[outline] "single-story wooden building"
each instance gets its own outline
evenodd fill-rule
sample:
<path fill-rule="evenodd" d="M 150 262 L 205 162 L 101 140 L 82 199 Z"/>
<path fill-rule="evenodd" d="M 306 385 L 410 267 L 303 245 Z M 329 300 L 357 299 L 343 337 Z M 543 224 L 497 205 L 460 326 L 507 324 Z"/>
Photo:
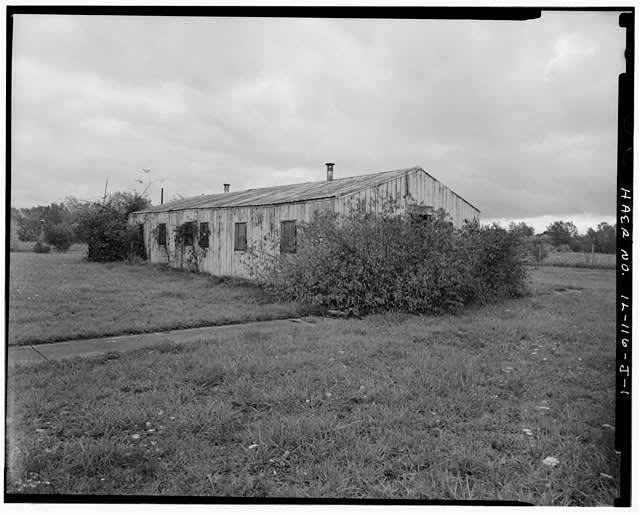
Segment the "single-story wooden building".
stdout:
<path fill-rule="evenodd" d="M 395 202 L 399 209 L 429 213 L 440 208 L 447 212 L 454 225 L 459 227 L 467 220 L 479 220 L 478 209 L 435 179 L 420 167 L 415 167 L 333 180 L 333 163 L 327 163 L 327 180 L 230 192 L 227 184 L 224 193 L 194 197 L 152 207 L 130 214 L 130 223 L 139 225 L 143 230 L 148 260 L 153 263 L 166 263 L 172 266 L 189 268 L 217 275 L 227 275 L 244 277 L 248 276 L 245 255 L 249 246 L 270 237 L 280 241 L 279 249 L 283 252 L 296 252 L 296 228 L 302 222 L 310 222 L 317 211 L 327 211 L 345 214 L 358 205 L 377 211 L 389 200 Z"/>

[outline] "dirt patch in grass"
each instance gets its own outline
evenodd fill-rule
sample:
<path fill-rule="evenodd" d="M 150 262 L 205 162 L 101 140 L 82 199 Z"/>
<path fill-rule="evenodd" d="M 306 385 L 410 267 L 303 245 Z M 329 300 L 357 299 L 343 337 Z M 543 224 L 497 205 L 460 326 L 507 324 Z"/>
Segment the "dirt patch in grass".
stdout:
<path fill-rule="evenodd" d="M 10 257 L 9 298 L 9 345 L 19 345 L 63 340 L 215 325 L 236 322 L 284 318 L 301 313 L 301 307 L 292 303 L 274 303 L 257 287 L 246 281 L 230 278 L 220 278 L 178 270 L 141 264 L 112 263 L 108 264 L 85 262 L 81 252 L 61 254 L 12 253 Z"/>
<path fill-rule="evenodd" d="M 617 490 L 619 465 L 614 450 L 614 384 L 615 342 L 613 273 L 562 269 L 534 272 L 534 296 L 476 309 L 460 317 L 373 316 L 360 320 L 333 320 L 324 324 L 296 324 L 213 339 L 182 347 L 168 344 L 127 354 L 125 359 L 89 359 L 11 368 L 8 377 L 7 428 L 7 493 L 61 493 L 189 495 L 194 496 L 515 500 L 536 504 L 571 505 L 612 505 Z M 581 286 L 581 295 L 544 295 L 557 286 Z M 555 466 L 544 465 L 549 456 L 559 460 Z"/>

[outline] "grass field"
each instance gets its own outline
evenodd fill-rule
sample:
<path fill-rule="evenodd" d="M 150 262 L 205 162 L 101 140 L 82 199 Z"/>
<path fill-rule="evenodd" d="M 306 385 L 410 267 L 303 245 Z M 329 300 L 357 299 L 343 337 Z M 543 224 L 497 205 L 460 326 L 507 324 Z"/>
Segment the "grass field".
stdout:
<path fill-rule="evenodd" d="M 225 496 L 516 500 L 537 504 L 570 505 L 612 505 L 618 487 L 618 462 L 614 450 L 615 272 L 544 267 L 533 271 L 534 295 L 468 311 L 464 316 L 427 317 L 387 314 L 356 320 L 332 320 L 322 324 L 292 324 L 292 328 L 265 331 L 247 330 L 239 336 L 215 339 L 185 346 L 168 344 L 119 356 L 11 368 L 8 373 L 7 426 L 7 492 Z M 559 460 L 556 466 L 544 465 L 548 456 Z"/>
<path fill-rule="evenodd" d="M 616 263 L 616 254 L 570 252 L 550 252 L 546 258 L 542 262 L 542 266 L 557 266 L 602 269 L 615 269 Z"/>
<path fill-rule="evenodd" d="M 207 275 L 141 264 L 112 263 L 104 264 L 83 261 L 82 246 L 77 246 L 67 253 L 38 254 L 30 252 L 10 253 L 9 302 L 9 345 L 16 345 L 141 332 L 287 317 L 295 314 L 300 308 L 293 304 L 280 304 L 272 302 L 257 288 L 247 283 L 231 279 L 222 280 Z"/>
<path fill-rule="evenodd" d="M 293 303 L 286 304 L 272 303 L 258 288 L 238 280 L 213 278 L 203 274 L 190 274 L 185 271 L 152 266 L 120 263 L 104 264 L 85 262 L 86 245 L 75 245 L 66 253 L 36 254 L 32 252 L 33 242 L 19 242 L 25 248 L 10 255 L 9 302 L 9 345 L 21 345 L 90 337 L 107 336 L 287 317 L 302 313 L 301 308 Z M 551 253 L 542 265 L 596 268 L 615 268 L 615 255 L 596 254 L 587 258 L 582 253 Z"/>

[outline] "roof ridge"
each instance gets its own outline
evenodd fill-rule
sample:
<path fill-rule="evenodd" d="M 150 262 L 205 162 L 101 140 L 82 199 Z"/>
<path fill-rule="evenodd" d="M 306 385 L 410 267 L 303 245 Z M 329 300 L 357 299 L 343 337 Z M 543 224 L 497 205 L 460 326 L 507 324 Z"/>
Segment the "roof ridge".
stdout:
<path fill-rule="evenodd" d="M 388 175 L 410 173 L 417 170 L 423 170 L 418 165 L 413 167 L 388 170 L 338 178 L 331 181 L 323 180 L 287 184 L 245 189 L 236 191 L 197 195 L 136 211 L 136 213 L 143 213 L 185 209 L 197 209 L 204 206 L 192 205 L 196 201 L 199 205 L 203 202 L 212 201 L 227 198 L 232 201 L 241 201 L 240 197 L 244 194 L 265 192 L 299 188 L 307 186 L 313 189 L 308 192 L 308 200 L 333 197 L 338 198 L 354 193 L 354 191 L 331 191 L 322 192 L 321 189 L 331 189 L 331 185 L 337 190 L 341 184 L 348 184 L 354 180 L 372 178 L 380 175 L 380 182 L 384 182 L 384 177 Z M 373 184 L 366 184 L 363 188 L 371 187 Z M 286 201 L 277 201 L 276 203 L 286 203 Z M 300 200 L 289 200 L 292 202 Z"/>
<path fill-rule="evenodd" d="M 331 182 L 336 182 L 343 181 L 351 179 L 362 178 L 380 174 L 392 173 L 397 172 L 406 172 L 415 170 L 419 166 L 414 166 L 415 167 L 397 169 L 393 170 L 386 170 L 364 174 L 350 176 L 344 177 L 334 178 Z M 279 187 L 296 186 L 307 184 L 317 184 L 330 182 L 326 180 L 307 181 L 299 183 L 293 183 L 281 185 L 268 186 L 255 188 L 251 188 L 243 190 L 237 190 L 240 191 L 254 191 L 260 189 L 275 188 Z"/>

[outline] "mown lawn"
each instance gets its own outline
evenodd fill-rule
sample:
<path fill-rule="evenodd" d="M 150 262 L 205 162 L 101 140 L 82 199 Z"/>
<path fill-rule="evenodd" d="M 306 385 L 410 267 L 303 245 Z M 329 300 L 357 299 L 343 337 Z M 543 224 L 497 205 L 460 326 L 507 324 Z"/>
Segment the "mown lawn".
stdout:
<path fill-rule="evenodd" d="M 571 505 L 612 505 L 618 485 L 618 462 L 614 450 L 614 271 L 542 268 L 534 271 L 534 295 L 469 311 L 464 316 L 426 317 L 387 314 L 356 320 L 332 320 L 316 324 L 292 324 L 291 329 L 255 330 L 185 346 L 167 344 L 125 355 L 12 368 L 8 372 L 7 429 L 7 492 L 271 497 L 516 500 L 536 504 Z M 542 463 L 548 456 L 559 460 L 555 467 Z"/>
<path fill-rule="evenodd" d="M 272 302 L 257 288 L 248 283 L 232 279 L 221 279 L 202 274 L 193 274 L 185 271 L 141 264 L 112 263 L 106 264 L 85 262 L 81 252 L 38 254 L 31 252 L 10 253 L 9 302 L 9 345 L 49 342 L 76 338 L 114 335 L 287 317 L 298 313 L 299 307 L 293 304 L 280 304 Z"/>

